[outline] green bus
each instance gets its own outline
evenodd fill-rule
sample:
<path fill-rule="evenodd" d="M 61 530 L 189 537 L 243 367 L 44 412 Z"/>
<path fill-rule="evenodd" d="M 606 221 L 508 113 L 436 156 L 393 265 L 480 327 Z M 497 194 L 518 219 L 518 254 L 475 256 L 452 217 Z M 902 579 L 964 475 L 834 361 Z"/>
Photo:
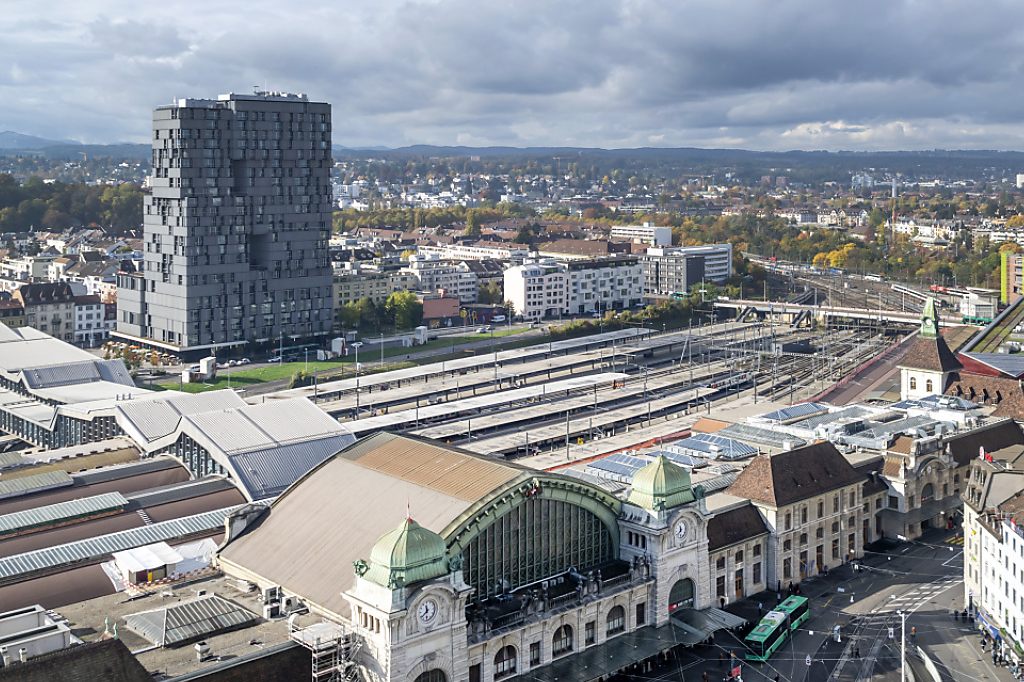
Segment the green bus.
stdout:
<path fill-rule="evenodd" d="M 762 662 L 768 660 L 773 653 L 783 645 L 787 637 L 809 618 L 809 602 L 806 597 L 794 595 L 784 600 L 773 610 L 765 614 L 759 623 L 747 636 L 744 641 L 748 649 L 746 656 L 747 660 Z"/>
<path fill-rule="evenodd" d="M 767 661 L 775 651 L 783 645 L 790 630 L 786 625 L 788 617 L 785 613 L 773 610 L 766 613 L 758 624 L 747 636 L 744 641 L 747 648 L 746 660 L 760 662 Z"/>
<path fill-rule="evenodd" d="M 791 630 L 795 630 L 810 617 L 808 606 L 809 602 L 807 598 L 802 596 L 793 595 L 788 597 L 774 609 L 785 614 L 789 617 L 790 625 Z"/>

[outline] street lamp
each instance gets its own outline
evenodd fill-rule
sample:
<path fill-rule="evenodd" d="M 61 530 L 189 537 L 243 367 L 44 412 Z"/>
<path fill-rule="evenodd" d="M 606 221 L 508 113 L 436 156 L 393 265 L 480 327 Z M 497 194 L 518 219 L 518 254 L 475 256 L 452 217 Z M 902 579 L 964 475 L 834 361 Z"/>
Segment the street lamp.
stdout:
<path fill-rule="evenodd" d="M 355 390 L 356 394 L 356 416 L 358 419 L 359 409 L 359 402 L 360 398 L 359 391 L 359 356 L 358 358 L 359 349 L 364 343 L 357 341 L 350 345 L 355 349 L 355 370 L 356 386 Z"/>

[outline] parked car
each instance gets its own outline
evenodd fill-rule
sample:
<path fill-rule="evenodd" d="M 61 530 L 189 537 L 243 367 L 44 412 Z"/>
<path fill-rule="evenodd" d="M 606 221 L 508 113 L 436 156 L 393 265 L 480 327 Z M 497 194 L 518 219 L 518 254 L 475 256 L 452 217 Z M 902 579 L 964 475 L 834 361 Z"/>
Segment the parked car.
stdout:
<path fill-rule="evenodd" d="M 278 356 L 273 356 L 266 361 L 269 363 L 281 363 L 282 361 L 282 357 Z"/>
<path fill-rule="evenodd" d="M 488 329 L 485 327 L 480 327 L 476 330 L 478 334 L 484 334 L 488 333 Z"/>
<path fill-rule="evenodd" d="M 251 360 L 248 358 L 243 358 L 238 361 L 239 366 L 240 365 L 246 365 L 251 364 Z"/>

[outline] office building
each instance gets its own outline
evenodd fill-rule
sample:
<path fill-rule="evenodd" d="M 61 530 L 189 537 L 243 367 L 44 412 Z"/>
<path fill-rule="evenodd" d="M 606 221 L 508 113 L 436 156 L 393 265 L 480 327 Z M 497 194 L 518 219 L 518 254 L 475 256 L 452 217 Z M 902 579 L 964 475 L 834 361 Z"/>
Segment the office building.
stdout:
<path fill-rule="evenodd" d="M 667 247 L 672 245 L 672 228 L 667 226 L 663 227 L 654 226 L 650 222 L 642 225 L 612 226 L 610 236 L 613 240 L 624 240 L 636 243 L 647 244 L 656 247 Z"/>
<path fill-rule="evenodd" d="M 144 201 L 144 266 L 141 272 L 119 275 L 117 337 L 178 353 L 205 352 L 256 343 L 278 344 L 279 339 L 298 340 L 325 335 L 331 330 L 332 278 L 327 249 L 331 215 L 331 105 L 309 101 L 305 95 L 258 91 L 255 95 L 224 94 L 217 99 L 182 99 L 154 110 L 151 191 Z"/>
<path fill-rule="evenodd" d="M 727 244 L 685 247 L 649 248 L 643 258 L 643 264 L 645 283 L 645 293 L 654 296 L 668 296 L 678 293 L 688 293 L 694 285 L 703 281 L 722 284 L 732 275 L 732 244 Z"/>

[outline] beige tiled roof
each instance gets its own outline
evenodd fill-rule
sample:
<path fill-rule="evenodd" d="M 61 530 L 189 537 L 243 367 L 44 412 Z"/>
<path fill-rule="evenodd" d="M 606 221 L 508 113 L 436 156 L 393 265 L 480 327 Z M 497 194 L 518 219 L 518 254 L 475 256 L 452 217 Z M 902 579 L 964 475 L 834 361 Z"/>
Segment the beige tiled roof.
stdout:
<path fill-rule="evenodd" d="M 482 497 L 517 478 L 532 476 L 529 471 L 420 439 L 381 432 L 357 442 L 303 476 L 273 503 L 269 512 L 256 528 L 229 543 L 220 554 L 222 560 L 266 581 L 283 586 L 288 592 L 299 594 L 332 613 L 345 615 L 348 609 L 341 593 L 354 584 L 353 561 L 367 558 L 374 543 L 409 514 L 423 527 L 443 535 L 446 529 Z"/>

